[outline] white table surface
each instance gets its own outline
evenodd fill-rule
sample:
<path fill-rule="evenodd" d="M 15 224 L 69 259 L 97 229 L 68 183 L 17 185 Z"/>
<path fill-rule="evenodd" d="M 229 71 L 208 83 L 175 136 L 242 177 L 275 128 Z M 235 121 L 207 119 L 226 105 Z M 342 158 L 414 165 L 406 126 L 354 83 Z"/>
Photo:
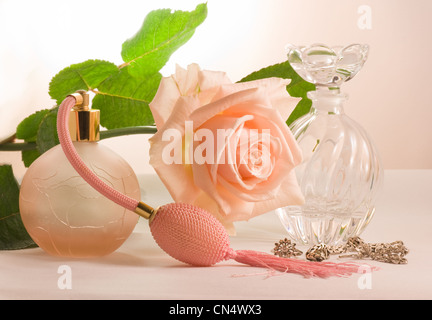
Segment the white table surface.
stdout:
<path fill-rule="evenodd" d="M 346 278 L 307 279 L 295 274 L 279 274 L 268 277 L 265 270 L 241 265 L 232 260 L 220 263 L 213 267 L 203 268 L 186 266 L 165 254 L 155 243 L 149 231 L 147 221 L 141 219 L 129 239 L 113 254 L 99 259 L 67 259 L 49 256 L 38 248 L 15 251 L 0 251 L 0 299 L 106 299 L 213 300 L 324 299 L 432 299 L 432 251 L 432 170 L 386 171 L 383 191 L 377 203 L 376 215 L 361 237 L 368 242 L 390 242 L 402 239 L 410 251 L 407 265 L 395 265 L 366 260 L 371 265 L 378 266 L 380 270 L 371 274 L 368 280 L 369 288 L 360 289 L 359 282 L 364 275 L 356 274 Z M 273 214 L 266 214 L 247 221 L 236 223 L 237 235 L 231 238 L 231 247 L 235 249 L 249 249 L 270 252 L 276 242 L 286 236 L 278 218 Z M 170 202 L 170 196 L 156 175 L 140 176 L 144 201 L 155 206 Z M 59 268 L 62 264 L 70 267 L 72 288 L 60 289 L 57 283 L 60 277 Z"/>

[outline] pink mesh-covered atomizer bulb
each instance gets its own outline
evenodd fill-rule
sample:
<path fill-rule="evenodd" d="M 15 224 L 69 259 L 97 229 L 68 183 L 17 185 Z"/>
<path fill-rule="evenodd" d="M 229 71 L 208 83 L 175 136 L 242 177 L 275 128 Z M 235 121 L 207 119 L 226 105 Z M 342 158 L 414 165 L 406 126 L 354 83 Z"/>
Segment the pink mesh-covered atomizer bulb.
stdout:
<path fill-rule="evenodd" d="M 67 158 L 75 169 L 87 183 L 109 199 L 149 220 L 150 228 L 153 237 L 159 246 L 168 254 L 179 261 L 195 266 L 211 266 L 225 260 L 233 259 L 238 262 L 252 266 L 267 268 L 284 272 L 297 273 L 307 277 L 312 276 L 324 277 L 335 276 L 344 276 L 358 272 L 360 266 L 350 263 L 315 262 L 287 258 L 282 258 L 266 253 L 247 250 L 233 250 L 230 246 L 230 239 L 224 227 L 213 215 L 201 208 L 183 203 L 171 203 L 155 209 L 142 202 L 138 201 L 120 193 L 103 182 L 86 166 L 76 151 L 70 137 L 68 129 L 68 119 L 71 108 L 83 102 L 80 92 L 67 97 L 61 104 L 58 111 L 57 128 L 60 142 Z"/>

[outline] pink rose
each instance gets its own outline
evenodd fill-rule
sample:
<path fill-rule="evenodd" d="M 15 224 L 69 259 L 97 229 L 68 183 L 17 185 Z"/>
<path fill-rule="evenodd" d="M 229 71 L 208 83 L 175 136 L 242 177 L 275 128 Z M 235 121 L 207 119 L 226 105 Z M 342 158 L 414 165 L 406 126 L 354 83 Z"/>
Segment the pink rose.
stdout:
<path fill-rule="evenodd" d="M 158 92 L 150 105 L 158 131 L 150 140 L 150 162 L 175 201 L 193 204 L 202 207 L 216 216 L 230 232 L 234 231 L 233 221 L 247 220 L 253 217 L 287 205 L 301 205 L 304 200 L 298 185 L 293 168 L 301 162 L 301 152 L 285 121 L 299 100 L 290 96 L 285 89 L 290 80 L 272 78 L 242 83 L 232 83 L 223 72 L 201 71 L 198 65 L 192 64 L 187 70 L 177 67 L 176 74 L 162 79 Z"/>

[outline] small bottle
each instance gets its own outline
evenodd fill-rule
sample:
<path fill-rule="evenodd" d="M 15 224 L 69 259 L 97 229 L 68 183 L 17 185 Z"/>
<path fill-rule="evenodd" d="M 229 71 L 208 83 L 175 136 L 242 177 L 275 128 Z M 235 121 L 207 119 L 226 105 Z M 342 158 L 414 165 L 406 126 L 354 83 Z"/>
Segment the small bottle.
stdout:
<path fill-rule="evenodd" d="M 137 223 L 139 216 L 127 210 L 108 199 L 95 190 L 76 172 L 67 159 L 59 144 L 43 154 L 28 168 L 21 185 L 19 201 L 21 217 L 25 227 L 36 244 L 49 254 L 57 256 L 81 258 L 104 256 L 113 252 L 120 247 L 130 235 Z M 99 110 L 89 110 L 89 96 L 85 92 L 83 103 L 71 110 L 69 125 L 72 141 L 78 153 L 90 169 L 98 175 L 100 179 L 120 192 L 135 199 L 140 200 L 140 189 L 137 178 L 133 170 L 125 160 L 108 148 L 98 143 L 99 137 Z"/>

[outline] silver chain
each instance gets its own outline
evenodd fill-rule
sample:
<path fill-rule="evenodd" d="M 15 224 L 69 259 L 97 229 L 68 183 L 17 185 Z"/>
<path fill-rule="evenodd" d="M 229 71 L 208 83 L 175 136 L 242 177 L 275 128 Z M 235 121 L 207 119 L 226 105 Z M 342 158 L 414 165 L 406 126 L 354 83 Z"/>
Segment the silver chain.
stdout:
<path fill-rule="evenodd" d="M 272 251 L 275 255 L 286 258 L 289 258 L 293 256 L 298 256 L 303 254 L 303 252 L 295 247 L 297 245 L 286 238 L 285 238 L 276 243 L 274 248 Z"/>
<path fill-rule="evenodd" d="M 306 259 L 312 261 L 316 261 L 320 262 L 325 260 L 329 258 L 330 252 L 329 248 L 327 245 L 323 244 L 318 244 L 310 248 L 306 253 Z"/>
<path fill-rule="evenodd" d="M 316 256 L 327 259 L 329 255 L 328 252 L 331 254 L 343 254 L 338 257 L 343 258 L 365 259 L 370 258 L 370 259 L 382 262 L 396 264 L 406 264 L 408 260 L 404 257 L 409 251 L 401 240 L 390 243 L 367 243 L 359 237 L 350 237 L 346 244 L 337 246 L 327 246 L 323 244 L 317 245 L 308 250 L 315 254 L 311 257 Z M 306 253 L 306 259 L 313 261 L 323 261 L 316 259 L 308 259 L 308 253 Z M 328 247 L 325 249 L 322 247 Z"/>
<path fill-rule="evenodd" d="M 324 244 L 319 244 L 315 245 L 308 250 L 305 255 L 307 260 L 320 262 L 328 259 L 330 255 L 339 254 L 339 258 L 370 259 L 386 263 L 399 264 L 406 264 L 408 260 L 404 257 L 409 251 L 401 240 L 390 243 L 367 243 L 359 237 L 350 237 L 346 244 L 335 246 L 328 246 Z M 274 254 L 282 257 L 300 256 L 303 252 L 294 247 L 296 245 L 286 238 L 275 244 L 275 248 L 273 251 Z"/>

